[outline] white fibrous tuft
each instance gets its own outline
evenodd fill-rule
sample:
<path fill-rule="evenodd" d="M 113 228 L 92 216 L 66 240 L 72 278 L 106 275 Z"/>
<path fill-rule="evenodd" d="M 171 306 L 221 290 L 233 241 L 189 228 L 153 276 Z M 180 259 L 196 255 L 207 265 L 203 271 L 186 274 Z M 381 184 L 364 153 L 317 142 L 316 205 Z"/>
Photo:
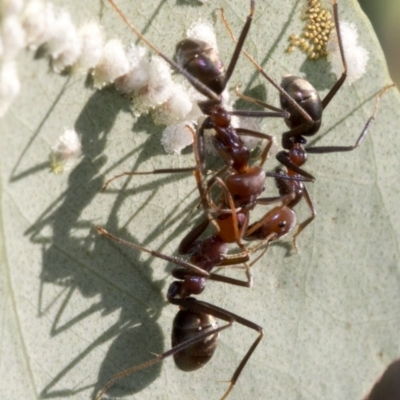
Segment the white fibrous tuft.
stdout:
<path fill-rule="evenodd" d="M 102 27 L 96 21 L 92 21 L 85 24 L 79 29 L 78 34 L 81 45 L 81 50 L 79 56 L 73 65 L 73 71 L 76 73 L 86 73 L 100 62 L 103 54 L 104 42 L 104 35 Z"/>
<path fill-rule="evenodd" d="M 12 15 L 16 15 L 20 14 L 23 7 L 23 1 L 21 0 L 2 0 L 0 5 L 1 7 L 1 14 L 3 19 L 4 19 Z"/>
<path fill-rule="evenodd" d="M 11 61 L 15 59 L 18 54 L 25 46 L 25 33 L 20 20 L 19 16 L 11 14 L 2 20 L 0 27 L 1 31 L 0 36 L 2 39 L 2 59 Z"/>
<path fill-rule="evenodd" d="M 122 93 L 127 94 L 131 94 L 135 93 L 139 91 L 147 85 L 149 80 L 149 64 L 150 62 L 147 56 L 147 49 L 142 46 L 138 46 L 132 43 L 128 48 L 127 53 L 127 58 L 129 62 L 129 69 L 128 73 L 118 78 L 115 82 L 116 89 Z"/>
<path fill-rule="evenodd" d="M 140 90 L 137 97 L 135 95 L 133 107 L 134 107 L 136 113 L 145 113 L 167 101 L 171 94 L 173 84 L 170 67 L 163 59 L 158 56 L 152 56 L 149 66 L 149 79 L 147 85 Z"/>
<path fill-rule="evenodd" d="M 62 9 L 55 17 L 54 25 L 47 42 L 47 50 L 51 57 L 54 71 L 59 73 L 63 71 L 67 66 L 71 66 L 79 57 L 81 50 L 81 41 L 76 28 L 71 19 L 71 15 Z"/>
<path fill-rule="evenodd" d="M 203 113 L 198 105 L 199 102 L 206 100 L 206 97 L 195 89 L 194 87 L 188 84 L 186 86 L 186 93 L 188 94 L 192 107 L 191 111 L 186 115 L 185 119 L 188 121 L 196 121 L 201 117 L 203 116 Z"/>
<path fill-rule="evenodd" d="M 0 64 L 0 118 L 4 115 L 14 100 L 20 92 L 20 83 L 17 71 L 16 64 L 14 61 L 8 61 Z"/>
<path fill-rule="evenodd" d="M 163 124 L 167 125 L 171 124 L 175 124 L 178 122 L 183 121 L 188 119 L 188 115 L 191 113 L 193 106 L 191 99 L 186 87 L 178 83 L 173 82 L 170 91 L 170 96 L 164 103 L 154 110 L 152 114 L 154 119 L 157 124 Z"/>
<path fill-rule="evenodd" d="M 367 50 L 358 44 L 358 33 L 355 24 L 346 22 L 340 22 L 340 30 L 344 51 L 348 69 L 347 78 L 346 82 L 350 85 L 360 78 L 366 71 L 366 66 L 369 59 L 369 54 Z M 343 71 L 343 64 L 341 59 L 337 36 L 332 33 L 327 46 L 328 54 L 328 59 L 331 64 L 332 73 L 339 77 Z"/>
<path fill-rule="evenodd" d="M 108 84 L 113 83 L 118 78 L 126 74 L 129 70 L 129 62 L 122 43 L 119 39 L 113 39 L 106 42 L 101 60 L 95 67 L 92 72 L 94 81 L 94 86 L 97 88 L 101 88 Z"/>
<path fill-rule="evenodd" d="M 22 24 L 25 31 L 28 48 L 34 51 L 48 41 L 52 34 L 56 18 L 55 15 L 53 5 L 50 3 L 44 3 L 40 0 L 31 0 L 25 7 L 22 17 Z"/>
<path fill-rule="evenodd" d="M 240 117 L 239 120 L 238 125 L 233 125 L 236 127 L 242 128 L 257 132 L 263 132 L 262 127 L 263 122 L 263 118 L 245 117 Z M 240 137 L 246 145 L 250 150 L 255 148 L 260 145 L 263 139 L 258 138 L 251 136 L 241 135 Z"/>
<path fill-rule="evenodd" d="M 58 139 L 57 143 L 53 146 L 50 155 L 50 167 L 52 172 L 56 174 L 62 173 L 70 170 L 74 165 L 79 156 L 81 155 L 82 145 L 80 137 L 76 131 L 72 129 L 67 129 Z"/>
<path fill-rule="evenodd" d="M 189 125 L 194 129 L 193 125 L 186 122 L 181 122 L 181 123 L 174 125 L 167 126 L 164 130 L 162 134 L 161 142 L 166 152 L 171 154 L 173 153 L 180 154 L 181 150 L 193 143 L 193 136 L 188 126 Z"/>
<path fill-rule="evenodd" d="M 199 21 L 191 26 L 186 33 L 188 38 L 202 41 L 206 43 L 211 47 L 217 51 L 218 51 L 216 35 L 214 30 L 211 24 L 204 22 Z"/>

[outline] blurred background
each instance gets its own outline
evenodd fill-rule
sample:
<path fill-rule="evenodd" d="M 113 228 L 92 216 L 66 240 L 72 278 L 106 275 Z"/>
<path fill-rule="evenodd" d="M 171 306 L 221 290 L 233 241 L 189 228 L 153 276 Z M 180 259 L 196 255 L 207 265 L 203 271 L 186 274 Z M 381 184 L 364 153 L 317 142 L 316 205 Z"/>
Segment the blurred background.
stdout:
<path fill-rule="evenodd" d="M 380 41 L 387 60 L 391 76 L 394 82 L 400 87 L 400 0 L 359 0 L 359 3 L 371 22 Z"/>

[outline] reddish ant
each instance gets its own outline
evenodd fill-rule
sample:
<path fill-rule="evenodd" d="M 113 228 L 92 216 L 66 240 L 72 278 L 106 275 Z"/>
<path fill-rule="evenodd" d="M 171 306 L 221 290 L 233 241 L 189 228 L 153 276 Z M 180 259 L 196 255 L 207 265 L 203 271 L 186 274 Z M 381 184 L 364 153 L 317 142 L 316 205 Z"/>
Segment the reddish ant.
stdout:
<path fill-rule="evenodd" d="M 167 57 L 150 42 L 129 22 L 113 0 L 108 1 L 132 31 L 175 70 L 183 75 L 193 86 L 197 90 L 208 98 L 198 103 L 201 110 L 207 117 L 197 131 L 198 155 L 198 163 L 204 171 L 205 164 L 204 135 L 205 129 L 215 129 L 215 135 L 212 140 L 214 147 L 227 165 L 208 184 L 207 192 L 202 192 L 200 178 L 196 178 L 204 207 L 210 219 L 214 221 L 219 231 L 225 234 L 224 239 L 226 243 L 236 242 L 244 250 L 241 240 L 249 219 L 248 212 L 255 207 L 258 198 L 265 188 L 265 178 L 269 176 L 284 179 L 283 175 L 272 173 L 266 173 L 261 167 L 266 159 L 272 144 L 272 137 L 266 134 L 242 128 L 234 128 L 231 124 L 231 116 L 269 117 L 276 117 L 289 118 L 289 112 L 264 104 L 262 104 L 273 112 L 248 111 L 229 111 L 224 108 L 221 95 L 225 89 L 235 67 L 253 18 L 255 0 L 250 0 L 250 12 L 245 23 L 225 74 L 217 53 L 205 43 L 198 40 L 186 39 L 179 42 L 176 47 L 176 62 Z M 269 141 L 262 153 L 260 166 L 250 166 L 250 151 L 241 139 L 242 135 L 265 139 Z M 222 202 L 217 212 L 217 217 L 210 217 L 208 210 L 210 206 L 210 190 L 215 185 L 220 187 L 226 200 Z M 105 183 L 103 191 L 111 181 L 122 176 L 142 174 L 153 174 L 197 171 L 198 166 L 178 169 L 160 169 L 148 172 L 126 172 L 115 176 Z M 287 178 L 302 181 L 311 179 L 299 176 Z M 288 95 L 288 103 L 296 103 Z M 284 91 L 278 87 L 284 97 Z"/>
<path fill-rule="evenodd" d="M 294 245 L 297 250 L 296 238 L 315 217 L 316 213 L 315 209 L 304 182 L 295 179 L 301 176 L 314 181 L 314 176 L 301 168 L 307 160 L 307 153 L 326 153 L 351 151 L 357 148 L 364 139 L 372 122 L 374 121 L 380 98 L 387 90 L 396 85 L 392 84 L 383 88 L 377 95 L 374 109 L 370 118 L 368 119 L 354 145 L 346 146 L 307 146 L 306 136 L 313 136 L 319 131 L 322 120 L 322 113 L 342 86 L 347 76 L 347 67 L 340 30 L 337 0 L 332 0 L 334 20 L 340 54 L 343 66 L 343 71 L 340 77 L 322 100 L 314 87 L 305 79 L 301 77 L 290 75 L 284 77 L 281 83 L 280 98 L 281 108 L 290 115 L 283 118 L 290 130 L 282 134 L 282 144 L 283 150 L 276 155 L 277 160 L 287 168 L 287 173 L 283 174 L 283 170 L 279 169 L 277 171 L 293 180 L 285 182 L 278 175 L 276 182 L 281 195 L 293 194 L 293 199 L 284 206 L 292 209 L 304 196 L 312 215 L 300 224 L 293 238 Z M 262 219 L 248 228 L 245 238 L 249 240 L 271 235 L 271 228 L 263 227 Z M 261 66 L 243 49 L 242 51 L 264 77 L 277 88 L 277 85 Z M 236 90 L 237 95 L 246 100 L 267 108 L 271 107 L 259 100 L 241 94 Z M 223 9 L 221 9 L 222 18 L 231 38 L 237 42 L 224 15 Z M 265 221 L 274 221 L 274 210 L 270 210 L 264 217 Z M 278 216 L 285 210 L 281 207 L 274 209 Z M 292 221 L 293 217 L 288 210 L 288 218 Z M 263 199 L 258 199 L 258 203 L 262 203 Z"/>

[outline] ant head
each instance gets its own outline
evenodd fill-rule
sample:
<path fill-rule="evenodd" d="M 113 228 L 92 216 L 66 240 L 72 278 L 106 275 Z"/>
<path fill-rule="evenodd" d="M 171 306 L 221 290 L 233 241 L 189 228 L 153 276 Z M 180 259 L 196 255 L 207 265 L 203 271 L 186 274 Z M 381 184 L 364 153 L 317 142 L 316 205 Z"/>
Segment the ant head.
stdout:
<path fill-rule="evenodd" d="M 188 72 L 194 79 L 193 81 L 189 80 L 194 87 L 201 92 L 201 88 L 198 88 L 196 84 L 196 79 L 215 93 L 219 95 L 222 93 L 225 88 L 225 78 L 223 65 L 220 59 L 218 51 L 202 41 L 188 38 L 181 41 L 176 45 L 175 58 L 178 64 Z"/>

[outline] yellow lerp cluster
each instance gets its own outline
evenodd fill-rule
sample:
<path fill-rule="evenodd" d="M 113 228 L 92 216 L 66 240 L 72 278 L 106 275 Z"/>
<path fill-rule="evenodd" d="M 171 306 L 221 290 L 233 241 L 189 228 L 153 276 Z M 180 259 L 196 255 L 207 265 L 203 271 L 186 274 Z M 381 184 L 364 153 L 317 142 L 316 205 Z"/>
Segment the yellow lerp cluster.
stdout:
<path fill-rule="evenodd" d="M 327 51 L 326 46 L 331 32 L 334 28 L 334 23 L 332 20 L 332 14 L 321 6 L 321 0 L 308 0 L 304 18 L 306 24 L 300 36 L 298 35 L 290 35 L 289 40 L 289 45 L 286 50 L 289 54 L 297 47 L 307 54 L 310 59 L 317 59 L 327 55 Z"/>

